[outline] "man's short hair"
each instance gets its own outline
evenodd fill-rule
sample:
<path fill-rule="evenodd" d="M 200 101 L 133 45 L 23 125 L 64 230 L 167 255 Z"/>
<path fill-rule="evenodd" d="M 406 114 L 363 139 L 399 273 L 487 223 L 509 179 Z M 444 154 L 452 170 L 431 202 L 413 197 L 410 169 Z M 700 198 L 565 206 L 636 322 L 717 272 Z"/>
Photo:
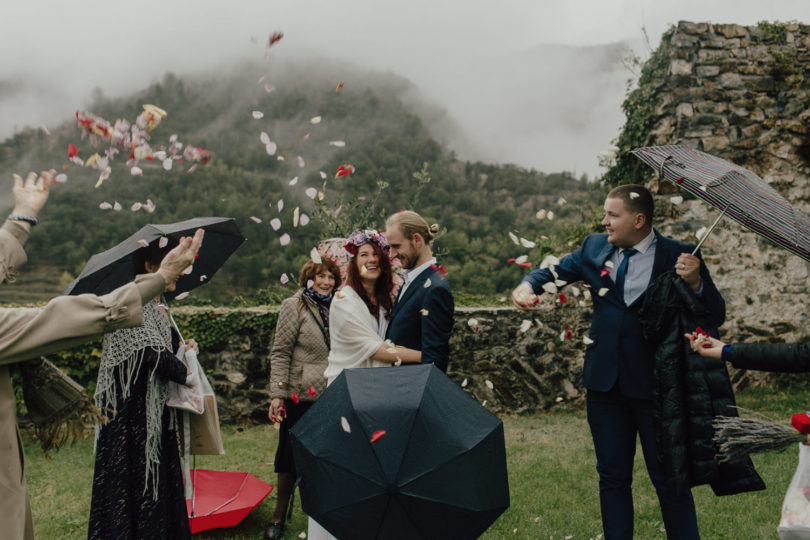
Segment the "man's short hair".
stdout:
<path fill-rule="evenodd" d="M 654 208 L 654 201 L 652 195 L 648 189 L 643 186 L 634 184 L 627 184 L 613 188 L 607 195 L 608 198 L 617 198 L 623 201 L 626 209 L 632 213 L 640 213 L 644 215 L 646 219 L 646 223 L 651 226 L 653 222 Z"/>

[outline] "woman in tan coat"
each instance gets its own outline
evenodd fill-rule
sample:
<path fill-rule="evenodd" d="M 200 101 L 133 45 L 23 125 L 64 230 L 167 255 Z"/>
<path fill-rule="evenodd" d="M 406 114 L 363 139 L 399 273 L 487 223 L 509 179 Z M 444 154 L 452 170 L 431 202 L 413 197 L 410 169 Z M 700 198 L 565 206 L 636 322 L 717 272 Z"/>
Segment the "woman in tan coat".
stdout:
<path fill-rule="evenodd" d="M 57 297 L 42 308 L 0 308 L 0 525 L 0 538 L 12 540 L 34 539 L 33 525 L 24 475 L 23 450 L 16 424 L 14 392 L 7 365 L 78 345 L 106 332 L 141 324 L 141 306 L 177 278 L 192 261 L 202 241 L 203 231 L 199 230 L 194 239 L 186 238 L 165 258 L 156 273 L 138 277 L 135 281 L 101 297 L 90 294 Z M 26 259 L 22 246 L 47 199 L 49 186 L 55 174 L 55 170 L 40 174 L 30 173 L 24 182 L 19 176 L 14 175 L 15 185 L 13 189 L 15 207 L 0 230 L 0 281 L 8 281 Z"/>
<path fill-rule="evenodd" d="M 282 302 L 276 326 L 274 341 L 270 356 L 270 393 L 271 401 L 269 417 L 272 422 L 280 422 L 279 440 L 275 458 L 275 469 L 278 474 L 277 491 L 277 501 L 273 517 L 265 533 L 265 538 L 269 540 L 282 538 L 285 515 L 296 477 L 289 431 L 310 407 L 327 385 L 324 371 L 327 365 L 330 347 L 329 328 L 329 307 L 335 291 L 341 281 L 339 268 L 331 259 L 323 258 L 320 264 L 310 260 L 302 267 L 299 277 L 300 289 L 291 297 Z"/>

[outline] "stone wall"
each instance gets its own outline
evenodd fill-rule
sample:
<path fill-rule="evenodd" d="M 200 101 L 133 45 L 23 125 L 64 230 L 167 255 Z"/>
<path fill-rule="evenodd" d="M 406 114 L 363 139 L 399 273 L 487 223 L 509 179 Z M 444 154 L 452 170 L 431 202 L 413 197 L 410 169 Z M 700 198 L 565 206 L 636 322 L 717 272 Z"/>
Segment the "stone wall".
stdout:
<path fill-rule="evenodd" d="M 661 45 L 669 50 L 669 67 L 666 76 L 652 83 L 657 104 L 646 145 L 686 144 L 752 169 L 804 213 L 810 216 L 810 26 L 802 24 L 762 24 L 751 27 L 682 22 L 665 34 Z M 810 339 L 810 272 L 808 263 L 725 218 L 701 249 L 717 284 L 726 299 L 729 314 L 722 330 L 729 340 L 778 342 Z M 676 204 L 678 191 L 667 181 L 652 186 L 661 195 L 658 199 L 660 232 L 681 240 L 695 242 L 695 231 L 710 224 L 720 212 L 695 199 Z"/>
<path fill-rule="evenodd" d="M 584 354 L 583 336 L 587 335 L 590 322 L 591 302 L 582 292 L 574 297 L 569 288 L 569 300 L 563 304 L 548 296 L 535 311 L 525 313 L 506 307 L 482 308 L 460 308 L 456 311 L 448 375 L 487 408 L 496 412 L 520 412 L 549 407 L 560 403 L 579 404 L 584 393 L 580 383 Z M 273 328 L 237 332 L 217 345 L 201 352 L 200 358 L 218 397 L 220 414 L 224 422 L 265 422 L 268 404 L 269 354 L 273 340 Z M 564 335 L 566 323 L 571 337 Z"/>

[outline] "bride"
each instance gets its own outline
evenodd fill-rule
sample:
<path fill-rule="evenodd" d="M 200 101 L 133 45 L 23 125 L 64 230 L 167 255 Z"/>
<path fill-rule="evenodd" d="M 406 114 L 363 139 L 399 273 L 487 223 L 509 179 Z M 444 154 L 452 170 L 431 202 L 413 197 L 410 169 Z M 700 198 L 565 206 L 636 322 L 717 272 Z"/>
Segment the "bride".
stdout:
<path fill-rule="evenodd" d="M 349 263 L 345 285 L 336 293 L 330 307 L 330 330 L 331 348 L 328 359 L 328 366 L 324 373 L 329 385 L 344 369 L 388 366 L 421 362 L 421 351 L 396 346 L 384 339 L 393 302 L 393 274 L 388 254 L 389 248 L 385 236 L 378 230 L 362 230 L 352 233 L 343 246 L 352 257 Z M 309 517 L 308 540 L 335 540 L 332 536 L 313 519 Z"/>

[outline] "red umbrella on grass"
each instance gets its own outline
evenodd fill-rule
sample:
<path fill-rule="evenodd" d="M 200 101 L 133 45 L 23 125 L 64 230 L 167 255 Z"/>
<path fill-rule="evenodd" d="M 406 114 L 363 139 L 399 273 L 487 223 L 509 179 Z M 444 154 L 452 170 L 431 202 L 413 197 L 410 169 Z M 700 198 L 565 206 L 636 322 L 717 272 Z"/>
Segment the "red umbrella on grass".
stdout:
<path fill-rule="evenodd" d="M 193 469 L 191 473 L 194 497 L 194 508 L 192 512 L 192 500 L 186 500 L 191 532 L 193 534 L 210 529 L 235 526 L 267 497 L 274 487 L 248 473 L 204 470 Z"/>

